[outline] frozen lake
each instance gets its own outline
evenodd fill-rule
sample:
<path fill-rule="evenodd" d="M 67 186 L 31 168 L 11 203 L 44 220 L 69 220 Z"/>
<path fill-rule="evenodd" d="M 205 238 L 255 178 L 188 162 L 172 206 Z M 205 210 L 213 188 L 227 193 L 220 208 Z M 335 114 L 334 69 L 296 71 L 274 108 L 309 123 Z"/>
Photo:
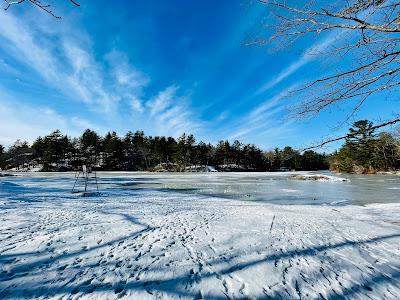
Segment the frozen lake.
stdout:
<path fill-rule="evenodd" d="M 342 205 L 346 204 L 361 205 L 376 203 L 395 203 L 400 201 L 400 176 L 380 175 L 336 175 L 329 172 L 298 172 L 294 174 L 322 174 L 349 179 L 349 182 L 328 182 L 288 180 L 289 176 L 294 173 L 287 172 L 283 173 L 157 173 L 135 172 L 98 172 L 98 182 L 100 191 L 107 195 L 136 193 L 144 190 L 148 191 L 175 192 L 190 195 L 194 194 L 229 199 L 260 201 L 278 204 L 323 204 Z M 38 196 L 45 192 L 47 197 L 69 193 L 74 183 L 74 173 L 32 173 L 30 174 L 21 174 L 17 177 L 8 177 L 0 178 L 0 182 L 5 182 L 0 187 L 0 195 L 16 197 L 20 194 L 30 194 Z M 92 190 L 94 185 L 89 185 Z"/>
<path fill-rule="evenodd" d="M 70 193 L 75 178 L 73 173 L 37 173 L 0 178 L 0 299 L 263 299 L 400 299 L 400 228 L 399 177 L 383 176 L 346 176 L 351 182 L 330 181 L 326 182 L 288 180 L 289 173 L 225 173 L 203 174 L 107 173 L 98 173 L 101 194 L 88 197 Z"/>

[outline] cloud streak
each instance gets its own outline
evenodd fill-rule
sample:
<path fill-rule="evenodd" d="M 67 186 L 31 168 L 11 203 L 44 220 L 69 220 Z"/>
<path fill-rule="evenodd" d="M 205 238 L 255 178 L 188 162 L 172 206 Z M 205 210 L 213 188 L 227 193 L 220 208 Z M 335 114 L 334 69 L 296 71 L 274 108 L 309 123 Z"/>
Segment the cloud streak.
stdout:
<path fill-rule="evenodd" d="M 88 44 L 85 37 L 69 34 L 63 30 L 51 32 L 42 31 L 42 25 L 28 24 L 9 13 L 0 13 L 0 22 L 2 26 L 0 33 L 1 48 L 5 49 L 9 56 L 35 71 L 51 86 L 60 91 L 71 100 L 84 102 L 93 110 L 105 113 L 111 113 L 115 110 L 119 102 L 129 95 L 132 99 L 132 94 L 140 93 L 141 89 L 148 84 L 148 78 L 128 63 L 122 55 L 116 52 L 111 52 L 108 58 L 113 76 L 111 80 L 105 77 L 107 73 L 103 63 L 96 61 Z M 47 47 L 42 47 L 43 42 Z"/>
<path fill-rule="evenodd" d="M 318 58 L 318 54 L 324 51 L 330 46 L 338 39 L 338 35 L 331 33 L 321 41 L 314 44 L 305 50 L 301 55 L 298 60 L 294 62 L 284 69 L 274 78 L 263 85 L 256 91 L 254 95 L 257 96 L 274 87 L 293 74 L 301 68 L 312 61 L 316 60 Z"/>
<path fill-rule="evenodd" d="M 178 93 L 179 89 L 177 86 L 170 86 L 160 92 L 146 103 L 146 106 L 149 110 L 151 118 L 157 126 L 159 134 L 172 133 L 173 136 L 177 136 L 184 133 L 195 133 L 202 127 L 201 122 L 197 120 L 188 103 L 188 97 L 179 95 Z"/>
<path fill-rule="evenodd" d="M 264 132 L 267 128 L 269 133 L 272 130 L 280 131 L 280 129 L 285 128 L 287 131 L 287 125 L 291 122 L 283 119 L 282 115 L 286 109 L 286 105 L 282 102 L 292 89 L 297 85 L 295 84 L 282 91 L 278 94 L 260 104 L 244 116 L 242 120 L 240 120 L 240 124 L 244 124 L 237 127 L 230 136 L 230 139 L 236 139 L 248 135 L 256 133 L 259 134 L 260 131 Z"/>
<path fill-rule="evenodd" d="M 49 24 L 45 24 L 40 20 L 30 23 L 29 19 L 19 18 L 10 13 L 0 13 L 0 23 L 3 27 L 0 31 L 0 49 L 6 53 L 9 57 L 29 70 L 24 76 L 29 76 L 28 81 L 38 82 L 45 88 L 54 89 L 65 96 L 65 101 L 75 103 L 81 102 L 91 115 L 97 115 L 111 124 L 111 129 L 119 129 L 112 126 L 118 126 L 129 130 L 129 124 L 137 124 L 142 127 L 147 122 L 149 131 L 154 133 L 175 135 L 190 131 L 194 133 L 200 126 L 196 121 L 195 114 L 190 105 L 188 97 L 178 96 L 178 87 L 172 86 L 160 91 L 155 91 L 155 96 L 145 95 L 145 90 L 151 82 L 149 76 L 132 65 L 125 53 L 114 49 L 102 57 L 96 56 L 92 46 L 92 40 L 83 32 L 79 31 L 69 32 L 67 25 L 48 29 Z M 59 114 L 53 121 L 49 123 L 50 128 L 73 128 L 94 126 L 93 123 L 78 117 L 67 120 Z M 18 120 L 23 124 L 30 124 L 22 118 L 16 117 L 16 112 L 12 110 L 13 120 Z M 10 72 L 5 61 L 1 59 L 0 64 L 4 72 Z M 120 121 L 121 112 L 131 119 Z M 40 126 L 33 126 L 39 134 L 44 134 Z M 30 106 L 22 105 L 21 110 L 31 111 Z M 126 108 L 131 109 L 131 114 L 126 113 Z M 22 135 L 15 132 L 15 137 Z M 148 113 L 151 118 L 145 118 Z"/>

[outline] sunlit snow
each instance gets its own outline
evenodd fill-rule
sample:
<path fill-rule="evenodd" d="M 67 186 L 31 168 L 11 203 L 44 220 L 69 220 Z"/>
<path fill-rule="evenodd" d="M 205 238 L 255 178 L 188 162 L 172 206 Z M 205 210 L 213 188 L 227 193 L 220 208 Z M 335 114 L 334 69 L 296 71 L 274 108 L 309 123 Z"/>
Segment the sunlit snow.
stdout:
<path fill-rule="evenodd" d="M 293 299 L 339 299 L 343 296 L 378 299 L 398 299 L 400 294 L 400 207 L 398 190 L 400 177 L 385 176 L 370 178 L 366 176 L 347 176 L 348 182 L 289 181 L 286 173 L 259 173 L 158 174 L 150 173 L 100 173 L 100 196 L 86 197 L 70 193 L 74 181 L 73 174 L 37 174 L 0 178 L 0 299 L 30 299 L 35 297 L 61 299 L 116 299 L 199 299 L 270 298 Z"/>

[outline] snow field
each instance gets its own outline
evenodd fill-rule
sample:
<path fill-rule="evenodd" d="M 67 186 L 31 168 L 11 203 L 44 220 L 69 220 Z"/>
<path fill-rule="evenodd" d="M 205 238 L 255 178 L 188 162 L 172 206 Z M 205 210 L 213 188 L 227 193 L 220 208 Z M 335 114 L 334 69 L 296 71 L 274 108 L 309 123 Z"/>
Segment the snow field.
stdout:
<path fill-rule="evenodd" d="M 240 201 L 169 191 L 157 191 L 143 189 L 128 193 L 116 193 L 95 197 L 83 198 L 65 193 L 42 193 L 0 197 L 0 299 L 120 299 L 298 299 L 340 299 L 345 297 L 359 299 L 400 299 L 400 204 L 375 204 L 364 207 L 358 206 L 276 205 L 253 201 Z"/>

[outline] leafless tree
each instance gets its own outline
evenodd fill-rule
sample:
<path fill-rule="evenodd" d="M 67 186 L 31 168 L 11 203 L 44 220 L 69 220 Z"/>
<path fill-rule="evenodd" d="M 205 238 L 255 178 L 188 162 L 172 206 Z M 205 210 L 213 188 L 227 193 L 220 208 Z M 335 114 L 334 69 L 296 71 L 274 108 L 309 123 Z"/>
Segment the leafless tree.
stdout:
<path fill-rule="evenodd" d="M 273 18 L 268 25 L 273 29 L 272 35 L 267 38 L 255 39 L 252 43 L 260 43 L 287 47 L 303 37 L 310 36 L 318 38 L 325 34 L 337 38 L 330 47 L 321 47 L 316 55 L 328 54 L 334 58 L 343 59 L 347 68 L 340 68 L 338 64 L 332 68 L 326 77 L 318 78 L 307 83 L 301 88 L 295 92 L 298 98 L 307 99 L 296 104 L 294 108 L 298 116 L 306 116 L 316 114 L 328 108 L 349 102 L 354 105 L 349 118 L 356 113 L 369 97 L 379 94 L 383 97 L 396 92 L 400 86 L 400 46 L 400 1 L 384 0 L 355 0 L 331 2 L 314 0 L 310 1 L 297 1 L 275 0 L 259 0 L 264 4 L 268 6 Z M 388 120 L 376 126 L 391 125 L 400 121 L 398 114 L 393 120 Z"/>
<path fill-rule="evenodd" d="M 38 0 L 4 0 L 5 2 L 5 8 L 3 9 L 7 10 L 12 6 L 21 4 L 28 3 L 35 6 L 56 18 L 62 18 L 54 13 L 51 8 L 51 5 L 47 3 L 43 3 L 42 1 Z M 79 7 L 80 5 L 77 1 L 73 0 L 67 0 L 75 6 Z"/>

